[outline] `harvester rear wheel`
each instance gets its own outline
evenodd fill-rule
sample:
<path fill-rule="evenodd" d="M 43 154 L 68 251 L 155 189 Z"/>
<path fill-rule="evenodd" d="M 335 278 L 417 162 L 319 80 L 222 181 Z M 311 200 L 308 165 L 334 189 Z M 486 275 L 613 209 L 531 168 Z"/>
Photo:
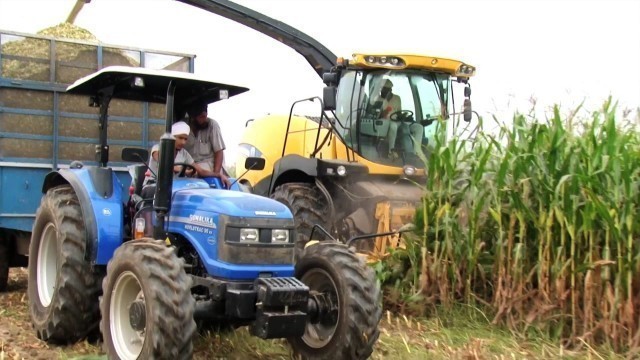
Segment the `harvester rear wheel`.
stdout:
<path fill-rule="evenodd" d="M 326 241 L 307 246 L 296 266 L 295 273 L 298 278 L 309 287 L 311 297 L 316 300 L 316 311 L 308 318 L 304 336 L 288 339 L 296 355 L 306 359 L 328 360 L 343 359 L 367 359 L 373 351 L 373 347 L 379 336 L 378 326 L 382 313 L 382 304 L 381 291 L 373 270 L 366 263 L 344 244 Z"/>
<path fill-rule="evenodd" d="M 333 220 L 330 217 L 327 201 L 322 193 L 316 185 L 308 183 L 287 183 L 277 187 L 270 197 L 288 206 L 293 214 L 296 226 L 297 237 L 295 245 L 295 259 L 299 259 L 305 246 L 310 239 L 313 226 L 317 224 L 329 231 Z M 324 239 L 322 232 L 315 230 L 313 236 L 317 239 Z"/>
<path fill-rule="evenodd" d="M 56 343 L 70 343 L 75 342 L 97 331 L 99 322 L 99 302 L 101 274 L 93 270 L 89 262 L 84 260 L 86 236 L 80 205 L 77 196 L 70 185 L 61 185 L 48 190 L 44 196 L 37 212 L 30 244 L 29 263 L 28 293 L 31 320 L 38 337 L 43 340 Z"/>

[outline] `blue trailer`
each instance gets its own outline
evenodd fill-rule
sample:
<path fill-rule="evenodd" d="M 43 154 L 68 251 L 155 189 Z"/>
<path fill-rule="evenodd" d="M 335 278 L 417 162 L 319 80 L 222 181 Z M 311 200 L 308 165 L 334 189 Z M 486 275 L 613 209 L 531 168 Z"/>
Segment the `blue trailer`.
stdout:
<path fill-rule="evenodd" d="M 193 73 L 195 55 L 105 44 L 78 40 L 61 39 L 45 36 L 0 30 L 0 291 L 6 287 L 9 267 L 26 266 L 30 238 L 36 212 L 42 196 L 43 181 L 47 173 L 53 170 L 68 168 L 73 161 L 81 161 L 86 165 L 96 165 L 96 147 L 99 143 L 98 113 L 88 105 L 86 97 L 64 93 L 66 87 L 78 79 L 105 67 L 113 65 L 122 65 L 153 69 L 164 69 Z M 165 104 L 114 100 L 114 111 L 110 115 L 109 129 L 110 163 L 122 185 L 128 188 L 121 191 L 124 203 L 129 194 L 128 185 L 132 182 L 126 166 L 120 157 L 123 147 L 139 147 L 148 148 L 159 140 L 164 131 Z"/>

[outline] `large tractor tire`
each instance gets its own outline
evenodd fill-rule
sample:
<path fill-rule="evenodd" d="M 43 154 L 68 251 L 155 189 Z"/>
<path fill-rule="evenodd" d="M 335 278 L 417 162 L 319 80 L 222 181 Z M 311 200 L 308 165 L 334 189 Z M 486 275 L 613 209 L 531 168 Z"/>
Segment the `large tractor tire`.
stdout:
<path fill-rule="evenodd" d="M 296 260 L 300 258 L 306 244 L 309 242 L 313 226 L 317 223 L 329 232 L 333 221 L 330 217 L 330 213 L 326 199 L 320 190 L 316 185 L 308 183 L 287 183 L 277 187 L 270 197 L 288 206 L 293 214 L 296 227 L 297 236 L 295 246 L 295 256 Z M 315 239 L 324 239 L 325 237 L 321 231 L 315 230 L 313 235 Z"/>
<path fill-rule="evenodd" d="M 37 212 L 30 243 L 28 271 L 28 294 L 31 320 L 38 338 L 53 343 L 72 343 L 97 332 L 99 321 L 99 302 L 101 274 L 93 270 L 92 266 L 84 260 L 86 241 L 86 234 L 79 201 L 73 189 L 67 184 L 50 189 L 43 197 Z"/>
<path fill-rule="evenodd" d="M 366 359 L 372 354 L 374 345 L 379 335 L 378 325 L 382 314 L 382 300 L 380 287 L 373 271 L 366 263 L 344 244 L 327 241 L 308 246 L 303 253 L 295 268 L 296 277 L 309 287 L 311 296 L 316 300 L 318 311 L 309 318 L 304 335 L 299 338 L 288 339 L 296 356 L 306 359 L 328 360 L 347 359 Z"/>
<path fill-rule="evenodd" d="M 9 262 L 9 251 L 10 251 L 8 242 L 4 239 L 0 238 L 0 292 L 6 290 L 8 282 Z"/>
<path fill-rule="evenodd" d="M 196 330 L 194 315 L 195 301 L 190 291 L 192 280 L 184 271 L 184 259 L 178 258 L 174 247 L 168 247 L 162 240 L 142 239 L 128 242 L 119 247 L 107 267 L 107 274 L 103 282 L 103 296 L 100 301 L 102 318 L 100 326 L 104 342 L 104 347 L 109 359 L 191 359 L 193 350 L 192 338 Z"/>

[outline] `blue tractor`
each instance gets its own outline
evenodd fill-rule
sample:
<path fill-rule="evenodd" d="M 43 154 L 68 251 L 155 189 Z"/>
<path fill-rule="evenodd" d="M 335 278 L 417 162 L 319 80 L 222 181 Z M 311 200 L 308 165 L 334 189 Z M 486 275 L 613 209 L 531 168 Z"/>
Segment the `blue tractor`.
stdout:
<path fill-rule="evenodd" d="M 128 67 L 108 67 L 76 81 L 66 92 L 88 96 L 90 106 L 99 107 L 100 144 L 96 146 L 97 167 L 75 162 L 70 167 L 49 173 L 44 182 L 42 199 L 36 215 L 29 251 L 29 306 L 33 326 L 39 338 L 54 343 L 71 343 L 100 332 L 110 359 L 179 359 L 192 357 L 192 338 L 198 326 L 225 329 L 248 325 L 252 334 L 264 339 L 286 338 L 295 354 L 308 359 L 363 359 L 369 357 L 379 334 L 378 325 L 381 315 L 381 292 L 371 268 L 347 245 L 331 240 L 310 243 L 294 265 L 295 223 L 290 209 L 278 201 L 252 194 L 234 184 L 230 189 L 222 188 L 219 179 L 187 178 L 184 171 L 174 175 L 175 141 L 169 132 L 173 123 L 180 119 L 192 102 L 212 103 L 245 92 L 247 88 L 207 81 L 188 73 Z M 127 147 L 122 152 L 122 160 L 138 163 L 131 166 L 133 174 L 129 201 L 123 204 L 122 193 L 130 185 L 120 183 L 109 163 L 108 127 L 109 105 L 112 99 L 166 104 L 166 132 L 160 140 L 160 156 L 156 183 L 143 185 L 142 177 L 147 169 L 148 150 Z M 263 158 L 247 158 L 246 169 L 265 167 Z"/>

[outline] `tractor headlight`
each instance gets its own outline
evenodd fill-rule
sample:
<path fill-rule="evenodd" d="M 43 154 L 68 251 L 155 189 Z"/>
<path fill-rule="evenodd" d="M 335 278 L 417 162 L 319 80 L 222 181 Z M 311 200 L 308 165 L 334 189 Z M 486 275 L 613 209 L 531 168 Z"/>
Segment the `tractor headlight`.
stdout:
<path fill-rule="evenodd" d="M 257 242 L 259 239 L 259 230 L 254 228 L 243 228 L 241 229 L 240 230 L 240 242 Z"/>
<path fill-rule="evenodd" d="M 345 166 L 341 165 L 339 165 L 336 170 L 337 174 L 340 176 L 345 176 L 347 171 Z"/>
<path fill-rule="evenodd" d="M 289 230 L 285 229 L 273 229 L 272 232 L 272 240 L 271 238 L 272 243 L 288 243 L 289 241 Z"/>

